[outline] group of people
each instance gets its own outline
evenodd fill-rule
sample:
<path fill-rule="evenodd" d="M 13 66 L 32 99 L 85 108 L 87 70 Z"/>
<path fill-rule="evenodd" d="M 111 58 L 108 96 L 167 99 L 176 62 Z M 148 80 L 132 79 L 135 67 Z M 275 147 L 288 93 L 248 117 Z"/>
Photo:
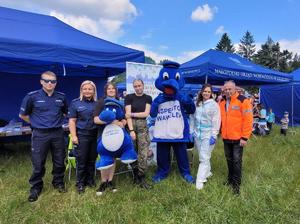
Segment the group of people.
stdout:
<path fill-rule="evenodd" d="M 253 133 L 256 134 L 261 135 L 263 136 L 268 134 L 272 131 L 272 127 L 275 122 L 275 115 L 271 107 L 270 109 L 269 107 L 268 111 L 265 109 L 263 104 L 261 103 L 255 103 L 253 100 L 253 115 L 254 119 L 253 128 Z M 286 136 L 287 134 L 288 127 L 289 121 L 289 112 L 285 111 L 282 118 L 280 120 L 280 134 Z"/>
<path fill-rule="evenodd" d="M 72 100 L 69 107 L 64 93 L 56 91 L 57 79 L 55 73 L 49 71 L 42 73 L 40 81 L 42 89 L 28 93 L 23 100 L 20 110 L 19 117 L 30 124 L 32 129 L 32 143 L 31 158 L 33 169 L 29 182 L 31 185 L 30 193 L 28 199 L 31 203 L 37 200 L 43 188 L 43 177 L 45 173 L 45 163 L 49 149 L 52 155 L 53 167 L 52 173 L 53 177 L 52 185 L 60 192 L 66 192 L 66 187 L 64 181 L 65 165 L 66 153 L 65 148 L 64 132 L 62 127 L 65 116 L 69 118 L 69 128 L 72 142 L 74 146 L 74 153 L 76 157 L 76 186 L 79 193 L 84 193 L 86 187 L 95 187 L 96 185 L 94 177 L 97 154 L 97 138 L 101 136 L 106 123 L 99 118 L 100 113 L 104 107 L 104 102 L 106 98 L 113 98 L 118 100 L 118 92 L 116 86 L 110 82 L 105 85 L 103 97 L 97 99 L 97 90 L 96 86 L 92 81 L 86 80 L 81 84 L 79 98 Z M 138 154 L 138 163 L 131 163 L 134 174 L 134 183 L 146 189 L 152 188 L 145 180 L 145 175 L 147 164 L 148 149 L 150 142 L 147 129 L 146 118 L 149 114 L 150 108 L 152 101 L 151 97 L 143 93 L 143 80 L 135 80 L 133 84 L 136 93 L 127 95 L 125 102 L 126 115 L 121 119 L 112 121 L 113 123 L 123 128 L 128 125 L 131 138 L 135 143 Z M 114 192 L 117 190 L 112 180 L 115 172 L 115 165 L 107 169 L 101 171 L 101 183 L 96 192 L 100 196 L 104 191 L 109 189 Z"/>
<path fill-rule="evenodd" d="M 45 163 L 49 149 L 52 155 L 53 168 L 52 172 L 53 176 L 52 185 L 60 192 L 66 192 L 66 187 L 64 181 L 66 153 L 65 149 L 64 132 L 61 126 L 66 115 L 69 119 L 69 128 L 72 142 L 75 146 L 76 164 L 76 185 L 78 193 L 84 193 L 86 187 L 95 187 L 96 183 L 94 177 L 97 154 L 97 139 L 101 136 L 106 122 L 101 120 L 99 116 L 104 107 L 105 98 L 113 98 L 118 100 L 118 91 L 115 85 L 109 82 L 105 85 L 103 97 L 98 99 L 96 85 L 91 81 L 85 81 L 81 84 L 79 97 L 71 101 L 69 108 L 65 95 L 55 90 L 57 78 L 53 72 L 47 71 L 42 74 L 40 81 L 42 89 L 28 93 L 23 100 L 20 111 L 20 118 L 31 124 L 32 132 L 32 143 L 31 158 L 33 169 L 29 182 L 31 186 L 28 201 L 33 202 L 37 200 L 43 188 L 43 177 L 45 173 Z M 216 142 L 221 126 L 221 133 L 224 144 L 224 149 L 228 167 L 228 176 L 225 184 L 232 187 L 234 193 L 239 195 L 241 182 L 243 149 L 251 135 L 253 119 L 251 102 L 239 94 L 233 81 L 226 81 L 223 87 L 225 95 L 218 104 L 212 97 L 212 86 L 208 84 L 204 85 L 197 95 L 196 110 L 190 117 L 190 133 L 193 137 L 199 154 L 199 166 L 196 181 L 196 188 L 200 190 L 212 174 L 210 162 L 211 154 Z M 144 85 L 143 80 L 137 79 L 133 82 L 135 93 L 125 96 L 125 116 L 112 122 L 122 128 L 126 127 L 135 146 L 139 159 L 131 164 L 134 175 L 134 184 L 149 190 L 152 186 L 146 182 L 145 176 L 147 169 L 147 158 L 150 154 L 149 149 L 150 141 L 146 119 L 150 113 L 152 102 L 152 97 L 144 93 Z M 114 192 L 118 190 L 113 181 L 115 170 L 115 165 L 106 169 L 101 170 L 101 186 L 96 190 L 96 194 L 100 195 L 107 190 Z"/>

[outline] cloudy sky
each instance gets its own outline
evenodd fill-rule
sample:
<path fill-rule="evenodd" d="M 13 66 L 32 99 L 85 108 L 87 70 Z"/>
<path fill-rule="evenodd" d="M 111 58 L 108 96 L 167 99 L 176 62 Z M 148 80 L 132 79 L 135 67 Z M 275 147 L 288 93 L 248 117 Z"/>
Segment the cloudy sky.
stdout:
<path fill-rule="evenodd" d="M 133 48 L 145 51 L 146 55 L 151 57 L 158 62 L 163 59 L 170 59 L 182 63 L 215 46 L 223 33 L 227 32 L 232 41 L 237 44 L 248 29 L 252 33 L 258 46 L 266 41 L 268 35 L 275 41 L 280 42 L 282 48 L 300 54 L 300 28 L 299 22 L 300 0 L 209 0 L 205 1 L 197 0 L 73 0 L 0 0 L 0 6 L 7 7 L 54 16 L 82 31 L 107 40 Z"/>

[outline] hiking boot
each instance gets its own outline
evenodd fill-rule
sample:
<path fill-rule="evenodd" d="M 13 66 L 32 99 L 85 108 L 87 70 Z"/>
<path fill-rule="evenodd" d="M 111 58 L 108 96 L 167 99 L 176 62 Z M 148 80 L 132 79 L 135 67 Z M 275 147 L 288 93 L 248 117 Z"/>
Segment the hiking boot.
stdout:
<path fill-rule="evenodd" d="M 85 191 L 85 189 L 83 185 L 79 185 L 77 188 L 77 190 L 79 194 L 83 194 Z"/>
<path fill-rule="evenodd" d="M 28 199 L 29 202 L 33 202 L 38 200 L 39 194 L 37 191 L 34 190 L 30 192 Z"/>
<path fill-rule="evenodd" d="M 144 174 L 143 176 L 139 176 L 137 185 L 142 188 L 148 190 L 152 188 L 152 185 L 148 184 L 145 179 L 145 178 Z"/>
<path fill-rule="evenodd" d="M 234 186 L 233 189 L 233 194 L 237 196 L 241 195 L 240 194 L 240 190 L 239 186 Z"/>
<path fill-rule="evenodd" d="M 109 183 L 105 182 L 102 182 L 98 189 L 96 190 L 96 194 L 97 196 L 101 196 L 104 192 L 108 186 L 106 185 Z"/>
<path fill-rule="evenodd" d="M 111 181 L 110 180 L 107 184 L 107 186 L 111 192 L 112 191 L 113 193 L 117 192 L 117 188 L 116 188 L 114 183 Z"/>

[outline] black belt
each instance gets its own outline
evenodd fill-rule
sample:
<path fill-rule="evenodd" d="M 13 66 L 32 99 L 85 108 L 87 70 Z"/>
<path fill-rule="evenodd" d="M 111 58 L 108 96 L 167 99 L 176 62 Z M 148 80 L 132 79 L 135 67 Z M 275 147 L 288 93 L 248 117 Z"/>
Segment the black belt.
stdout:
<path fill-rule="evenodd" d="M 98 131 L 97 127 L 96 129 L 83 129 L 77 128 L 77 132 L 78 134 L 89 135 L 96 135 Z"/>

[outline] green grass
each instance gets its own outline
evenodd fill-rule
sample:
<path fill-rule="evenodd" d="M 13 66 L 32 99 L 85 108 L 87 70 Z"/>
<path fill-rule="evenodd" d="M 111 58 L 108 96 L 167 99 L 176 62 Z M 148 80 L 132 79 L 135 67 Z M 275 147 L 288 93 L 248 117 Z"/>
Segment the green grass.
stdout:
<path fill-rule="evenodd" d="M 300 223 L 300 129 L 296 129 L 296 135 L 280 136 L 278 126 L 270 136 L 252 138 L 244 151 L 243 164 L 243 179 L 241 189 L 241 195 L 237 197 L 233 195 L 230 189 L 222 184 L 226 178 L 227 172 L 223 149 L 223 143 L 219 141 L 213 153 L 212 162 L 213 175 L 202 191 L 197 191 L 194 186 L 184 182 L 178 173 L 176 164 L 173 164 L 171 175 L 164 181 L 158 184 L 149 192 L 132 186 L 130 175 L 120 175 L 116 177 L 118 192 L 113 194 L 109 192 L 101 197 L 95 196 L 95 189 L 88 188 L 85 194 L 79 196 L 76 191 L 74 175 L 68 184 L 68 193 L 60 194 L 51 187 L 51 159 L 47 160 L 47 170 L 44 180 L 44 189 L 38 201 L 33 203 L 27 202 L 29 185 L 28 180 L 31 173 L 30 150 L 25 144 L 10 145 L 10 151 L 1 152 L 0 157 L 0 223 L 139 223 Z M 198 165 L 197 158 L 194 158 L 193 174 L 196 174 Z M 149 179 L 156 169 L 152 166 L 149 171 Z"/>

